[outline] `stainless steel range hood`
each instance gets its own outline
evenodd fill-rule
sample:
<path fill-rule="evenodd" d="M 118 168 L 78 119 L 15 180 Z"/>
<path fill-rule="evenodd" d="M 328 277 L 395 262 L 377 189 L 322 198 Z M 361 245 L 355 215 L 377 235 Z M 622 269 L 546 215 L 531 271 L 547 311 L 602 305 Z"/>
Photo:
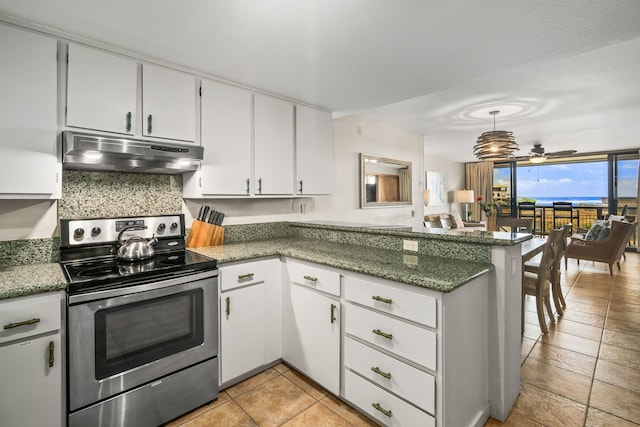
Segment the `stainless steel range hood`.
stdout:
<path fill-rule="evenodd" d="M 69 169 L 101 170 L 143 173 L 177 174 L 196 170 L 203 157 L 203 147 L 194 145 L 192 146 L 121 137 L 64 131 L 62 136 L 63 158 L 63 167 Z"/>

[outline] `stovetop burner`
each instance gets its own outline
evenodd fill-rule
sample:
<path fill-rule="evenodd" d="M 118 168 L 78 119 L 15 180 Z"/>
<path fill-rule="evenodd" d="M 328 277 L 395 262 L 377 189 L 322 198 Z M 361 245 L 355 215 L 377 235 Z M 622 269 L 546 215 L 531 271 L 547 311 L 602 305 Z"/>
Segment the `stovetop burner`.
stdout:
<path fill-rule="evenodd" d="M 217 261 L 188 250 L 180 250 L 173 252 L 157 254 L 150 259 L 132 262 L 122 261 L 113 256 L 72 261 L 62 262 L 63 269 L 69 283 L 68 292 L 71 294 L 109 288 L 127 286 L 138 283 L 142 280 L 147 281 L 193 273 L 198 271 L 214 269 Z"/>
<path fill-rule="evenodd" d="M 76 220 L 61 220 L 61 264 L 68 282 L 68 294 L 74 294 L 127 286 L 191 274 L 200 271 L 216 269 L 217 261 L 184 248 L 184 215 L 168 215 L 156 217 L 103 218 Z M 136 228 L 125 232 L 129 235 L 137 235 L 147 239 L 155 236 L 160 240 L 154 245 L 155 253 L 151 258 L 132 262 L 119 260 L 116 256 L 118 245 L 116 237 L 121 229 L 133 223 Z M 84 230 L 91 230 L 90 235 Z"/>

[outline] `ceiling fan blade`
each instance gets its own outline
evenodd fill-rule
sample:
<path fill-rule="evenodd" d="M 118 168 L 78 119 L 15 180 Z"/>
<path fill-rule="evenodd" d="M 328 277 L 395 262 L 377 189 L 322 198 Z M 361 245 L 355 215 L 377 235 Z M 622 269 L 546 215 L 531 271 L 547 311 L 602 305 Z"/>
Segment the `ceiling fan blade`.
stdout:
<path fill-rule="evenodd" d="M 547 156 L 558 157 L 565 156 L 569 156 L 574 154 L 578 151 L 576 150 L 561 150 L 563 151 L 559 151 L 548 153 L 546 153 Z"/>

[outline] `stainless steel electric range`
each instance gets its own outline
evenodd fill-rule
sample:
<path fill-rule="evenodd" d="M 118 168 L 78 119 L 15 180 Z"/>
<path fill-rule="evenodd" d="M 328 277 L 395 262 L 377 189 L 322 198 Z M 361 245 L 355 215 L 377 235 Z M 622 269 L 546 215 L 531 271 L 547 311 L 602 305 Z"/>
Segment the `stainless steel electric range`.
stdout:
<path fill-rule="evenodd" d="M 183 214 L 141 217 L 78 219 L 62 219 L 60 224 L 61 264 L 68 281 L 67 311 L 68 375 L 68 426 L 157 426 L 216 398 L 218 393 L 218 318 L 216 261 L 185 249 L 185 227 Z"/>

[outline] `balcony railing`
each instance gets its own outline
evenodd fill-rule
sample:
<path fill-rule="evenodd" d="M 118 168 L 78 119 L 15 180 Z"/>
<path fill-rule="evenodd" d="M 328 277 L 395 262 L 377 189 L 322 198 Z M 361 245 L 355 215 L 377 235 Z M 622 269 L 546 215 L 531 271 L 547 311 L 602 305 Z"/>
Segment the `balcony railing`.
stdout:
<path fill-rule="evenodd" d="M 588 230 L 596 219 L 601 219 L 609 214 L 607 206 L 594 205 L 596 206 L 575 206 L 573 209 L 573 215 L 577 217 L 570 221 L 568 218 L 557 218 L 556 225 L 561 226 L 568 222 L 572 222 L 574 228 L 580 227 Z M 554 227 L 554 218 L 552 206 L 536 205 L 536 219 L 535 228 L 537 234 L 548 234 Z M 637 217 L 637 207 L 633 206 L 628 206 L 626 214 Z M 637 234 L 637 230 L 631 237 L 630 246 L 638 248 Z M 510 206 L 502 206 L 502 214 L 510 216 Z M 617 212 L 618 215 L 622 212 Z"/>

